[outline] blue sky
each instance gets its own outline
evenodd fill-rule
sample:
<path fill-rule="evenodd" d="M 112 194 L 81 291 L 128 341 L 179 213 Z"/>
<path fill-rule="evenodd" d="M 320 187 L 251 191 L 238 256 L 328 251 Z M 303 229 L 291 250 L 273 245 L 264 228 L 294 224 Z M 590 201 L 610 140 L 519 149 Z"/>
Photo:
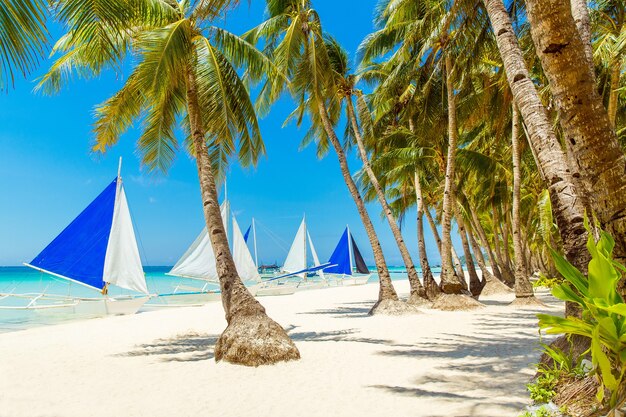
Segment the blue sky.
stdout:
<path fill-rule="evenodd" d="M 123 81 L 108 73 L 90 81 L 74 81 L 58 95 L 50 97 L 32 93 L 33 80 L 51 64 L 46 60 L 38 73 L 16 83 L 15 89 L 0 95 L 0 187 L 3 196 L 0 202 L 0 265 L 16 265 L 30 260 L 72 220 L 116 176 L 118 157 L 125 159 L 122 174 L 139 241 L 142 258 L 147 265 L 172 265 L 201 230 L 203 221 L 195 162 L 182 151 L 167 176 L 155 176 L 142 171 L 134 148 L 139 131 L 131 130 L 105 155 L 90 154 L 92 114 L 94 106 L 107 98 L 121 86 Z M 260 123 L 268 154 L 255 168 L 244 170 L 233 163 L 228 176 L 228 192 L 232 208 L 244 232 L 254 216 L 260 224 L 258 235 L 259 258 L 265 262 L 282 261 L 304 213 L 320 258 L 328 259 L 345 226 L 349 224 L 367 262 L 373 264 L 373 259 L 366 235 L 353 202 L 342 179 L 336 157 L 332 154 L 318 161 L 313 147 L 300 151 L 299 143 L 307 127 L 281 126 L 295 104 L 285 96 Z M 373 30 L 372 15 L 377 0 L 361 0 L 356 8 L 354 2 L 317 0 L 315 4 L 326 31 L 334 35 L 354 59 L 359 42 Z M 264 2 L 253 0 L 249 8 L 245 3 L 228 16 L 225 26 L 234 33 L 242 33 L 263 20 Z M 398 265 L 402 263 L 388 226 L 381 217 L 379 204 L 371 204 L 368 208 L 381 240 L 388 264 Z M 410 212 L 403 227 L 405 239 L 417 263 L 415 212 Z M 439 264 L 439 257 L 431 235 L 427 230 L 427 244 L 432 264 Z M 264 232 L 265 227 L 281 238 L 280 246 Z M 361 167 L 353 154 L 350 161 L 353 174 Z"/>

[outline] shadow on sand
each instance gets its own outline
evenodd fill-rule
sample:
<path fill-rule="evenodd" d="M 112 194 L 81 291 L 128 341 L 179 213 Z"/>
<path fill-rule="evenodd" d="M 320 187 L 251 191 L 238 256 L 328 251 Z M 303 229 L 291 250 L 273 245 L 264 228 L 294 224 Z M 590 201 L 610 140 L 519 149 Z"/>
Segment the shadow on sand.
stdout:
<path fill-rule="evenodd" d="M 219 335 L 213 335 L 194 333 L 187 333 L 164 339 L 158 339 L 151 343 L 138 345 L 132 350 L 128 352 L 116 354 L 115 356 L 122 357 L 153 356 L 160 356 L 160 360 L 164 362 L 190 362 L 208 360 L 214 358 L 214 347 Z"/>

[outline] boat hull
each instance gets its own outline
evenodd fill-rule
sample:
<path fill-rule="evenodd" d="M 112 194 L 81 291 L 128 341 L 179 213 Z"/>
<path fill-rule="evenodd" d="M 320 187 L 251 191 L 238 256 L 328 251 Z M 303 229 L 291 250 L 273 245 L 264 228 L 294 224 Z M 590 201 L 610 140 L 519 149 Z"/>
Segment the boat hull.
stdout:
<path fill-rule="evenodd" d="M 372 274 L 354 275 L 343 275 L 329 276 L 327 273 L 327 279 L 332 282 L 336 285 L 341 286 L 350 286 L 365 285 L 369 280 Z"/>
<path fill-rule="evenodd" d="M 161 295 L 155 298 L 143 306 L 143 310 L 151 310 L 167 308 L 185 307 L 196 306 L 201 306 L 212 302 L 221 301 L 221 292 L 200 292 L 198 293 L 185 293 Z"/>
<path fill-rule="evenodd" d="M 146 296 L 145 297 L 111 298 L 94 299 L 78 298 L 69 303 L 54 305 L 33 305 L 28 309 L 33 310 L 40 314 L 52 315 L 58 315 L 86 317 L 97 317 L 111 315 L 125 315 L 134 314 L 147 302 L 150 297 Z"/>

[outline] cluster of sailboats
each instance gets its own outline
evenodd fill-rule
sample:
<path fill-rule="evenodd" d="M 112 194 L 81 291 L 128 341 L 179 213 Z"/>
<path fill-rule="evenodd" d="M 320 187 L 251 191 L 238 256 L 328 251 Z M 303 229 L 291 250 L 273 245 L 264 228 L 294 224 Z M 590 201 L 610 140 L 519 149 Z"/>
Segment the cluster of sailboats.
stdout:
<path fill-rule="evenodd" d="M 121 162 L 116 178 L 53 240 L 30 262 L 25 265 L 41 272 L 92 290 L 94 295 L 87 297 L 64 294 L 0 292 L 0 300 L 22 300 L 22 303 L 0 303 L 0 309 L 23 310 L 85 316 L 133 314 L 142 309 L 155 309 L 206 304 L 221 299 L 215 258 L 206 228 L 204 228 L 167 275 L 172 276 L 172 288 L 170 292 L 154 293 L 149 290 L 139 253 L 136 237 L 120 172 Z M 308 230 L 305 217 L 301 222 L 283 266 L 268 272 L 259 267 L 258 263 L 255 221 L 251 225 L 254 253 L 253 257 L 248 244 L 250 229 L 243 235 L 226 196 L 220 209 L 238 274 L 254 296 L 276 296 L 289 295 L 301 290 L 343 285 L 359 285 L 367 283 L 370 273 L 347 226 L 328 262 L 321 263 Z"/>

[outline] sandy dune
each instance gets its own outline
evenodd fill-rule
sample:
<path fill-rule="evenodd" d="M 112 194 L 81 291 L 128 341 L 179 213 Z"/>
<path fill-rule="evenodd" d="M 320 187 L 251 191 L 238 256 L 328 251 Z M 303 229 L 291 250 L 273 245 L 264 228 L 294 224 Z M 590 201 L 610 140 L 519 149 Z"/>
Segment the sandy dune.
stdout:
<path fill-rule="evenodd" d="M 513 296 L 487 299 L 485 309 L 471 312 L 444 312 L 425 310 L 424 314 L 408 317 L 368 317 L 367 312 L 377 295 L 377 285 L 328 289 L 298 293 L 292 296 L 261 299 L 270 315 L 287 329 L 301 351 L 303 360 L 269 367 L 249 368 L 214 362 L 212 346 L 225 324 L 220 304 L 90 320 L 4 334 L 0 334 L 0 417 L 165 416 L 429 416 L 517 416 L 528 400 L 524 385 L 532 374 L 529 365 L 538 359 L 535 309 L 516 309 L 506 306 Z M 562 305 L 548 298 L 548 310 L 558 311 Z M 395 282 L 400 293 L 408 292 L 408 282 Z"/>

